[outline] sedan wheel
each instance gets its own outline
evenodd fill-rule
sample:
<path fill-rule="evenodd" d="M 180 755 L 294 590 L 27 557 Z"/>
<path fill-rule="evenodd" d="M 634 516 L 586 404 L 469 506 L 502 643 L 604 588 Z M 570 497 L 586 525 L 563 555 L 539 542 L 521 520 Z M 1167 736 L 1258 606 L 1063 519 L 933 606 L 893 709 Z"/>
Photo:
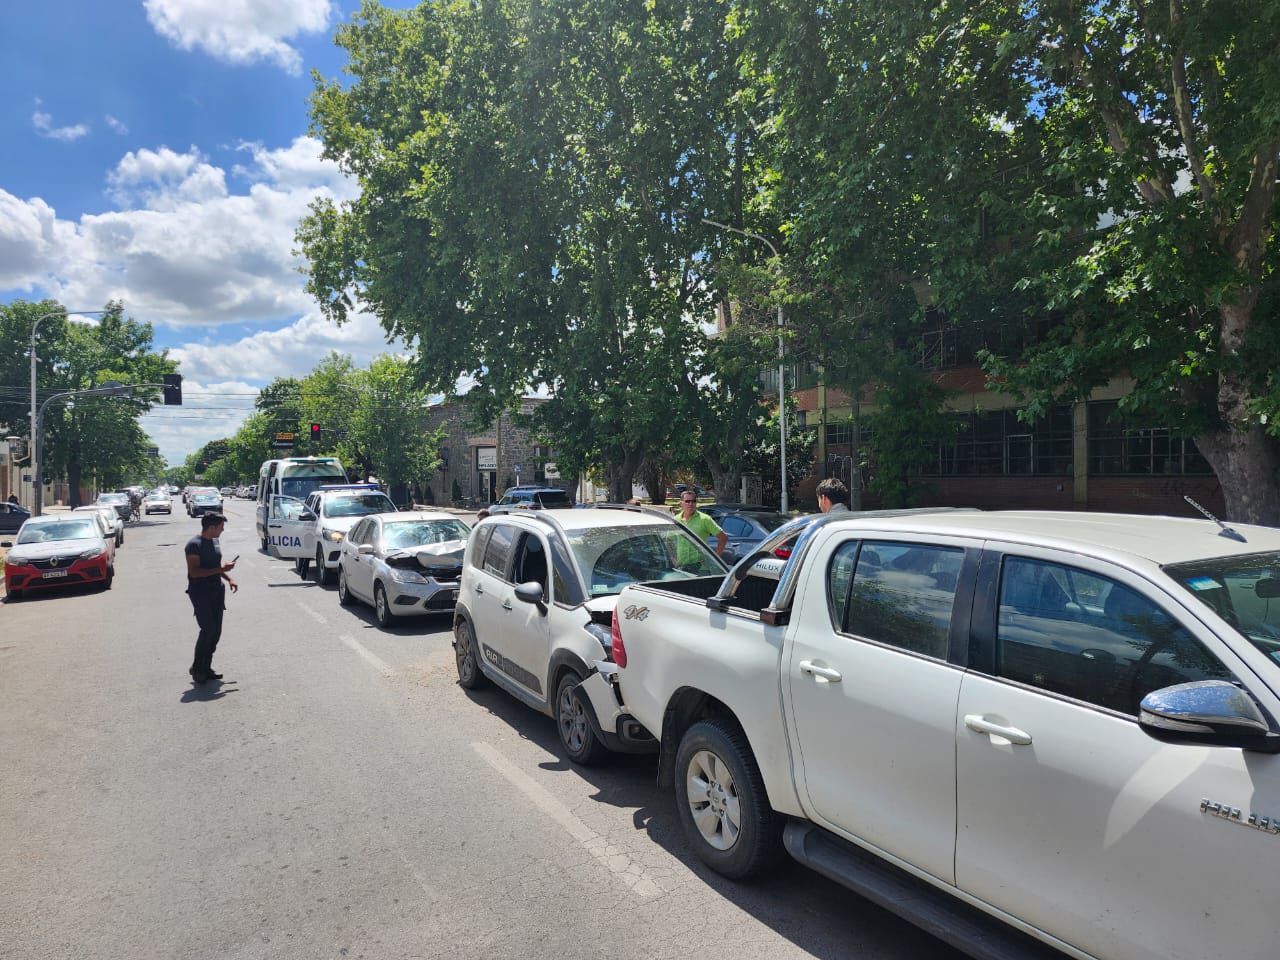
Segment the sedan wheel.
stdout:
<path fill-rule="evenodd" d="M 391 626 L 394 620 L 394 615 L 391 611 L 385 589 L 381 583 L 376 583 L 374 589 L 375 610 L 379 625 L 385 628 Z"/>
<path fill-rule="evenodd" d="M 346 572 L 340 563 L 338 578 L 338 598 L 340 605 L 347 606 L 351 605 L 355 599 L 350 592 Z"/>

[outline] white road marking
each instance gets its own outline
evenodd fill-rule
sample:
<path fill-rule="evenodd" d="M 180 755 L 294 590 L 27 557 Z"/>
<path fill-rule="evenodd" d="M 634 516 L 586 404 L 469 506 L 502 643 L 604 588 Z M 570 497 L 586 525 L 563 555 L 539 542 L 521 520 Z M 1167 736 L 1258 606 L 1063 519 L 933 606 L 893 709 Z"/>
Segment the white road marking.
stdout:
<path fill-rule="evenodd" d="M 383 674 L 388 675 L 392 674 L 392 668 L 350 635 L 344 635 L 339 639 L 346 645 Z"/>
<path fill-rule="evenodd" d="M 346 634 L 338 638 L 346 645 L 381 673 L 385 675 L 391 675 L 394 671 L 388 664 L 350 635 Z M 323 615 L 299 601 L 297 606 L 318 623 L 326 626 L 330 626 L 329 622 Z"/>
<path fill-rule="evenodd" d="M 609 844 L 608 840 L 594 831 L 536 782 L 490 745 L 474 741 L 472 748 L 488 763 L 518 789 L 534 804 L 581 844 L 588 853 L 638 896 L 646 900 L 652 900 L 664 894 L 665 890 L 624 852 Z"/>

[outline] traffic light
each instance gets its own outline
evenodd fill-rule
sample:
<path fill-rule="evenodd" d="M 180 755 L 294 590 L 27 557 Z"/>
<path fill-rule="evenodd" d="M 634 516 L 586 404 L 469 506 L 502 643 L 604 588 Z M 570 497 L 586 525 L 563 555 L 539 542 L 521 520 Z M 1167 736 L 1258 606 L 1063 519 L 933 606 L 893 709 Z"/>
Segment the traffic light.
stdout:
<path fill-rule="evenodd" d="M 310 423 L 310 436 L 312 440 L 317 441 L 320 439 L 321 431 L 321 426 L 317 423 Z"/>
<path fill-rule="evenodd" d="M 163 387 L 164 405 L 182 405 L 182 383 L 183 377 L 179 374 L 163 374 L 162 379 Z"/>

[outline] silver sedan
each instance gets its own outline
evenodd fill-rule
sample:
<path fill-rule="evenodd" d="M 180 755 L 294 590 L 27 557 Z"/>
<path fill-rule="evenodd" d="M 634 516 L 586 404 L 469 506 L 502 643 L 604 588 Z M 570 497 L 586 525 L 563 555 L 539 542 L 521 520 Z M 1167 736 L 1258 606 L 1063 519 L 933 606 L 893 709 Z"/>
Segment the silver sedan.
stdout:
<path fill-rule="evenodd" d="M 373 514 L 359 520 L 340 543 L 338 593 L 340 603 L 346 606 L 359 600 L 374 605 L 379 625 L 390 626 L 396 617 L 451 612 L 456 604 L 464 547 L 471 528 L 464 522 L 449 513 L 420 511 Z"/>

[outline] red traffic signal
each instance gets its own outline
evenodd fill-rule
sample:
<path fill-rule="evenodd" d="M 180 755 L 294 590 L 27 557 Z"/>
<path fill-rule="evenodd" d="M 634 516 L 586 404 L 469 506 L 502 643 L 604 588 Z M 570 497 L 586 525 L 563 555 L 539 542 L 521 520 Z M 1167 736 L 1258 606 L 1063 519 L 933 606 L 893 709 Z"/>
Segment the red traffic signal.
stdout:
<path fill-rule="evenodd" d="M 312 439 L 317 440 L 320 438 L 321 428 L 320 424 L 316 423 L 310 423 L 310 435 Z"/>

